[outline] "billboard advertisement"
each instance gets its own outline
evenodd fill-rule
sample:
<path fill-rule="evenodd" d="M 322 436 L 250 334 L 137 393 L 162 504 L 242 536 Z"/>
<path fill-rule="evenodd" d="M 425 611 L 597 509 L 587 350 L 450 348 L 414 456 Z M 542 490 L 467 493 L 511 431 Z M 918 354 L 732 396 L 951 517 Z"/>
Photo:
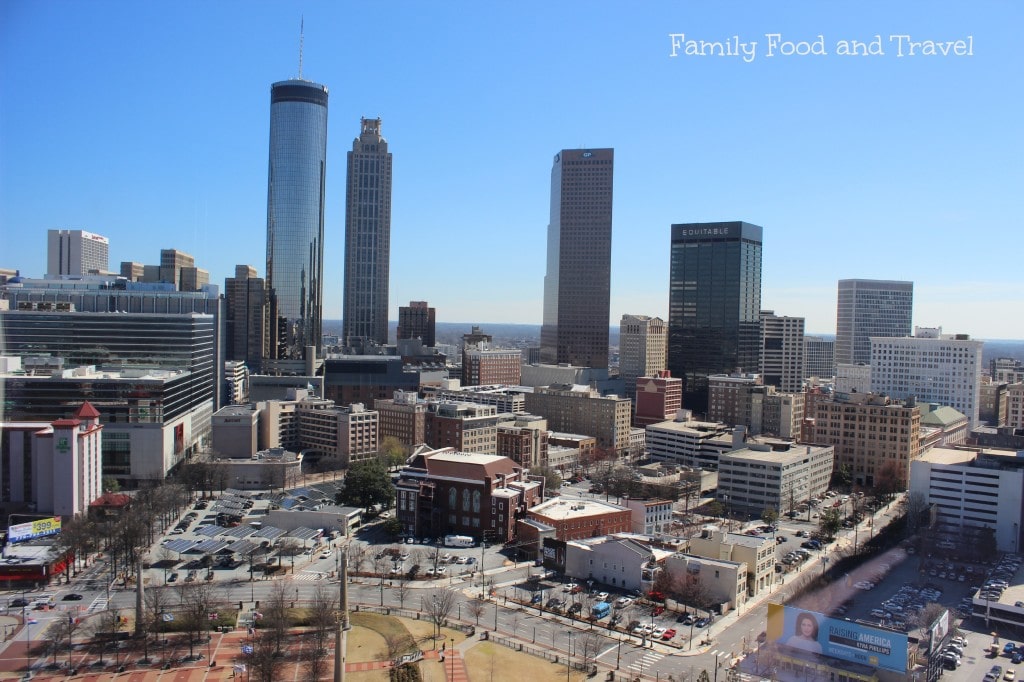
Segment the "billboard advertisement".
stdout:
<path fill-rule="evenodd" d="M 775 604 L 768 604 L 768 637 L 779 644 L 781 652 L 787 649 L 802 651 L 902 673 L 906 671 L 908 652 L 908 639 L 906 634 L 870 627 L 842 619 L 832 618 L 816 612 Z"/>
<path fill-rule="evenodd" d="M 950 628 L 950 619 L 949 612 L 947 609 L 938 617 L 929 629 L 930 640 L 928 650 L 929 653 L 934 653 L 939 650 L 948 635 Z"/>
<path fill-rule="evenodd" d="M 12 543 L 59 533 L 61 530 L 61 519 L 51 517 L 26 523 L 13 525 L 8 528 L 8 541 Z"/>

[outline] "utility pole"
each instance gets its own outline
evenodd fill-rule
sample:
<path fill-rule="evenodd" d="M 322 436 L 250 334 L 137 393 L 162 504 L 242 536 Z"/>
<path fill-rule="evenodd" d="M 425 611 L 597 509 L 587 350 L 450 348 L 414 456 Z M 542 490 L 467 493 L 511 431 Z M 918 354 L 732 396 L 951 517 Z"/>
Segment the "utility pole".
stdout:
<path fill-rule="evenodd" d="M 347 634 L 351 627 L 349 616 L 347 582 L 347 554 L 345 548 L 340 548 L 339 577 L 339 602 L 340 614 L 336 628 L 334 682 L 344 682 L 347 641 Z"/>
<path fill-rule="evenodd" d="M 145 636 L 144 598 L 143 575 L 142 560 L 140 556 L 137 563 L 137 568 L 135 616 L 135 622 L 134 633 L 136 637 Z"/>

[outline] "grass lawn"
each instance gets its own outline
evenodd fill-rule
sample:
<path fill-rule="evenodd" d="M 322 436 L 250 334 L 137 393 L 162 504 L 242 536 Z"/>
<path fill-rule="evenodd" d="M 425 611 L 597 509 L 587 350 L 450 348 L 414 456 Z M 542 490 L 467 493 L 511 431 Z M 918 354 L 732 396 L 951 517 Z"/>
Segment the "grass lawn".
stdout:
<path fill-rule="evenodd" d="M 467 651 L 465 658 L 465 665 L 471 682 L 519 682 L 525 678 L 533 682 L 558 682 L 565 679 L 566 671 L 565 663 L 556 664 L 541 658 L 514 651 L 505 647 L 484 641 L 477 644 Z M 570 678 L 571 682 L 581 682 L 587 678 L 584 672 L 573 670 Z"/>

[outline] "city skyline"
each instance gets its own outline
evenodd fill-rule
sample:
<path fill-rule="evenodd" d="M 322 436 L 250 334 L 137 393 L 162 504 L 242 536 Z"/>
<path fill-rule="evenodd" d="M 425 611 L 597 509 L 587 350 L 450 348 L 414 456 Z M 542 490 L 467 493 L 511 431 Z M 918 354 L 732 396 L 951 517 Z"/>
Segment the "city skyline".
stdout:
<path fill-rule="evenodd" d="M 541 323 L 550 157 L 561 148 L 616 148 L 610 322 L 627 313 L 668 318 L 670 225 L 677 223 L 744 220 L 764 227 L 763 308 L 807 319 L 806 333 L 835 333 L 837 282 L 849 278 L 914 281 L 914 324 L 982 338 L 1024 339 L 1024 319 L 1014 314 L 1024 297 L 1021 277 L 999 251 L 1016 237 L 1013 199 L 1024 178 L 1019 162 L 1022 138 L 1013 79 L 1020 5 L 990 2 L 965 8 L 955 3 L 788 5 L 652 3 L 642 13 L 571 1 L 536 12 L 459 4 L 405 7 L 391 19 L 388 35 L 336 31 L 378 19 L 374 8 L 311 2 L 305 12 L 304 76 L 333 90 L 326 183 L 323 317 L 341 320 L 345 186 L 342 156 L 361 117 L 387 119 L 389 141 L 402 151 L 394 169 L 389 320 L 409 300 L 429 300 L 440 321 Z M 45 274 L 47 229 L 83 229 L 110 238 L 110 263 L 147 260 L 155 247 L 185 250 L 221 288 L 238 263 L 253 264 L 265 278 L 267 88 L 298 73 L 300 10 L 271 4 L 250 15 L 241 4 L 149 6 L 110 1 L 84 6 L 15 2 L 1 7 L 0 150 L 0 265 L 36 278 Z M 971 56 L 910 56 L 893 34 L 952 41 L 972 36 Z M 686 54 L 685 40 L 732 41 L 759 42 L 758 58 Z M 768 56 L 768 34 L 828 44 L 824 56 Z M 886 54 L 851 58 L 837 54 L 840 39 L 872 40 L 878 34 Z M 130 91 L 108 87 L 111 80 L 133 83 Z M 374 69 L 353 68 L 370 56 Z"/>

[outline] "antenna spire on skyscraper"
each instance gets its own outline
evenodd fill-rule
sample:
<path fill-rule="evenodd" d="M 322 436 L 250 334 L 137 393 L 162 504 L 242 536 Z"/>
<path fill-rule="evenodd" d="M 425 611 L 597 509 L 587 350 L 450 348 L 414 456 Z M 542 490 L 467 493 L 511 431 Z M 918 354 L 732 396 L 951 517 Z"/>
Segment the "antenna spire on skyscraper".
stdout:
<path fill-rule="evenodd" d="M 300 39 L 299 58 L 298 79 L 302 79 L 303 46 L 304 38 L 304 14 L 300 19 Z"/>

